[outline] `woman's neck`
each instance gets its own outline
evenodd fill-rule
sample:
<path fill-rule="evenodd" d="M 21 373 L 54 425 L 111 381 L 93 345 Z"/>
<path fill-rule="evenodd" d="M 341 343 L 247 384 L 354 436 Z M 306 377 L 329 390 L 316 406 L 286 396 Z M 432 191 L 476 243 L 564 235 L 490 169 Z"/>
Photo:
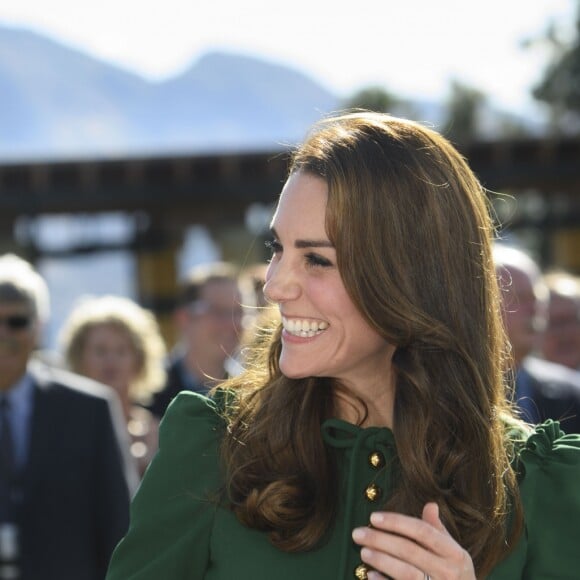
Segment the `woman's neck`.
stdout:
<path fill-rule="evenodd" d="M 376 426 L 392 428 L 393 422 L 395 390 L 395 382 L 391 372 L 387 377 L 383 377 L 374 384 L 368 384 L 361 388 L 356 388 L 352 385 L 345 385 L 341 388 L 337 388 L 335 392 L 336 406 L 339 418 L 354 424 L 359 424 L 364 427 Z"/>

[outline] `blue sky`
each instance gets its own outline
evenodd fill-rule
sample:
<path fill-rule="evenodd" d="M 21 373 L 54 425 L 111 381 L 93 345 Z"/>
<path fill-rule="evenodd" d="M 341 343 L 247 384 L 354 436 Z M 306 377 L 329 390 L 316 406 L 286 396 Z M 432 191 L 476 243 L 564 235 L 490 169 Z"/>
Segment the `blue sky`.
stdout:
<path fill-rule="evenodd" d="M 179 0 L 103 0 L 88 3 L 75 0 L 52 0 L 47 4 L 32 0 L 3 0 L 0 4 L 0 23 L 33 28 L 97 56 L 155 80 L 177 74 L 208 50 L 223 49 L 259 56 L 300 69 L 337 93 L 344 95 L 369 84 L 380 85 L 401 96 L 440 98 L 444 96 L 450 79 L 457 78 L 482 90 L 499 106 L 519 111 L 530 106 L 529 89 L 540 75 L 546 60 L 546 51 L 540 46 L 527 50 L 520 48 L 523 39 L 540 35 L 551 19 L 570 31 L 573 24 L 576 0 L 488 0 L 477 2 L 462 0 L 362 0 L 352 3 L 294 0 L 290 3 L 267 2 L 263 0 L 214 0 L 202 2 Z"/>

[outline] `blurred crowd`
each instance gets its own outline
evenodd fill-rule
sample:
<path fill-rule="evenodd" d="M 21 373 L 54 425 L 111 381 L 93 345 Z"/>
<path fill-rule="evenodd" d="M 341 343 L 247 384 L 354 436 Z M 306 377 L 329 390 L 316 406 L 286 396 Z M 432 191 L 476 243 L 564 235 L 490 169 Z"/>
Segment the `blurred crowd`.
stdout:
<path fill-rule="evenodd" d="M 513 389 L 513 399 L 524 419 L 534 424 L 550 418 L 559 420 L 564 431 L 571 433 L 580 433 L 580 279 L 569 272 L 563 271 L 542 272 L 539 266 L 530 255 L 518 248 L 497 245 L 493 253 L 501 289 L 505 327 L 511 347 L 511 385 Z"/>
<path fill-rule="evenodd" d="M 58 353 L 39 352 L 41 331 L 50 314 L 47 285 L 31 264 L 14 255 L 0 256 L 0 580 L 103 580 L 112 550 L 128 528 L 130 500 L 157 449 L 159 423 L 172 399 L 181 389 L 206 393 L 218 382 L 234 374 L 244 365 L 244 343 L 260 339 L 256 329 L 275 314 L 265 303 L 261 292 L 267 265 L 259 264 L 240 270 L 231 263 L 217 262 L 196 267 L 181 281 L 172 317 L 177 343 L 166 345 L 154 314 L 129 298 L 118 296 L 86 296 L 73 306 L 61 329 Z M 566 432 L 580 432 L 580 280 L 568 271 L 543 272 L 530 255 L 517 248 L 497 244 L 494 258 L 501 287 L 505 325 L 511 347 L 512 365 L 506 365 L 506 375 L 513 391 L 513 401 L 527 421 L 534 424 L 549 418 L 558 419 Z"/>
<path fill-rule="evenodd" d="M 265 265 L 259 264 L 241 272 L 231 263 L 212 263 L 195 268 L 181 281 L 172 318 L 178 338 L 176 345 L 166 345 L 154 314 L 129 298 L 111 295 L 97 296 L 86 295 L 73 306 L 61 329 L 58 352 L 40 350 L 43 325 L 48 321 L 50 306 L 47 284 L 31 264 L 12 254 L 0 256 L 0 580 L 103 580 L 113 548 L 128 529 L 129 502 L 157 448 L 159 423 L 172 398 L 181 390 L 187 389 L 203 393 L 241 368 L 244 342 L 249 339 L 263 301 L 261 294 Z"/>

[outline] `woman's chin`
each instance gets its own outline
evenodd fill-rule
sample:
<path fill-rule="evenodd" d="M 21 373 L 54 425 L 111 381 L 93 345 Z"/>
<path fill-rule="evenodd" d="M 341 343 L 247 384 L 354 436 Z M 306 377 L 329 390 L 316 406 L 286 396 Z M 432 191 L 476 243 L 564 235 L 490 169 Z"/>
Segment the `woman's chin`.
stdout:
<path fill-rule="evenodd" d="M 299 369 L 292 367 L 288 367 L 280 364 L 280 370 L 283 375 L 287 378 L 292 379 L 302 379 L 307 377 L 312 376 L 303 369 Z"/>

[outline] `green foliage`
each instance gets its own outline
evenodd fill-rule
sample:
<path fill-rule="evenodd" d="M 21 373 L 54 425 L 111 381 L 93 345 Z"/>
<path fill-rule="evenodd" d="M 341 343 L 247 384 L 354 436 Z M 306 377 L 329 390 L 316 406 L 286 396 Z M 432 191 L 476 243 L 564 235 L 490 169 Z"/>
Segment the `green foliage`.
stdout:
<path fill-rule="evenodd" d="M 345 104 L 346 108 L 357 108 L 369 110 L 377 112 L 385 112 L 389 113 L 399 105 L 400 100 L 392 94 L 379 86 L 372 86 L 361 89 L 346 100 Z"/>
<path fill-rule="evenodd" d="M 398 116 L 413 118 L 417 117 L 417 112 L 410 102 L 394 95 L 382 87 L 378 86 L 370 86 L 361 89 L 355 93 L 344 102 L 343 106 L 348 109 L 363 109 L 378 112 L 387 113 Z"/>
<path fill-rule="evenodd" d="M 533 91 L 533 96 L 537 99 L 546 103 L 551 107 L 555 124 L 561 126 L 568 123 L 570 115 L 580 122 L 580 2 L 578 2 L 578 8 L 576 20 L 575 32 L 573 37 L 565 40 L 559 39 L 552 23 L 547 29 L 543 40 L 547 42 L 550 47 L 552 55 L 552 60 L 545 71 L 542 78 Z"/>
<path fill-rule="evenodd" d="M 482 108 L 486 101 L 486 97 L 482 92 L 459 81 L 453 80 L 450 86 L 450 95 L 447 102 L 447 116 L 444 125 L 444 131 L 451 140 L 457 143 L 464 143 L 476 138 L 478 134 L 480 113 Z"/>

